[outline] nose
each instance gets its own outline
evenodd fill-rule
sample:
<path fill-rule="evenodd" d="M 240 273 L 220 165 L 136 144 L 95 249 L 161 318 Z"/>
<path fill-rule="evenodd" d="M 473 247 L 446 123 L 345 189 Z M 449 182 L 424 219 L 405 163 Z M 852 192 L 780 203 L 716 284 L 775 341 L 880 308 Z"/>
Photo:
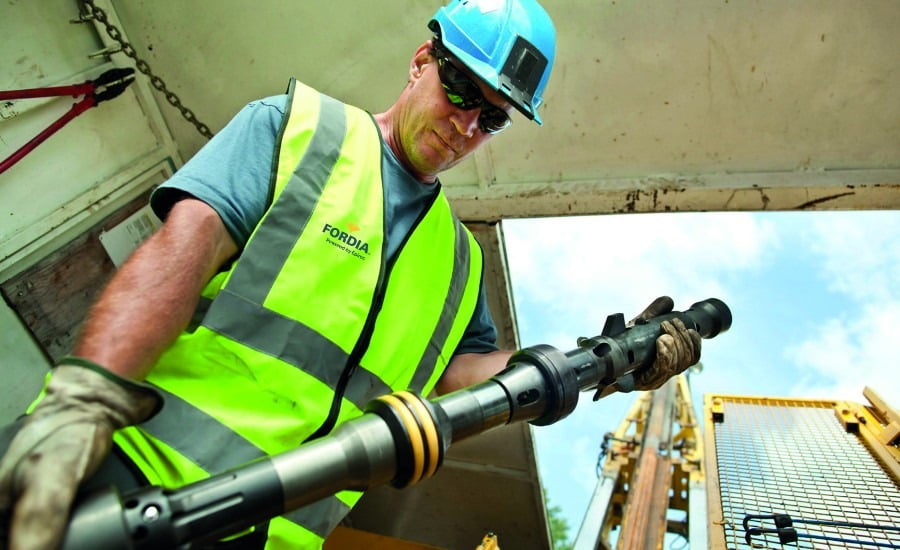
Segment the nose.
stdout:
<path fill-rule="evenodd" d="M 455 112 L 450 118 L 451 122 L 458 133 L 466 137 L 472 137 L 478 129 L 478 120 L 481 112 L 481 108 L 466 110 L 455 108 Z"/>

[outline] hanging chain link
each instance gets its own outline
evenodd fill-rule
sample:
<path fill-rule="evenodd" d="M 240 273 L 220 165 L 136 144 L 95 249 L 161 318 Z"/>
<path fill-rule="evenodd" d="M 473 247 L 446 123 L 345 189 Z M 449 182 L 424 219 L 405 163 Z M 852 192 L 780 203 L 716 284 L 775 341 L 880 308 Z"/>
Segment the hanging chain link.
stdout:
<path fill-rule="evenodd" d="M 108 21 L 108 16 L 103 9 L 95 5 L 94 0 L 82 0 L 83 4 L 87 7 L 90 12 L 89 16 L 104 25 L 106 31 L 110 38 L 118 43 L 120 47 L 120 51 L 133 60 L 137 69 L 149 78 L 152 86 L 163 94 L 168 102 L 179 111 L 186 120 L 195 126 L 199 133 L 208 139 L 214 136 L 208 126 L 197 119 L 193 111 L 182 104 L 178 95 L 171 91 L 160 77 L 154 74 L 146 61 L 138 57 L 134 47 L 122 37 L 121 31 Z"/>

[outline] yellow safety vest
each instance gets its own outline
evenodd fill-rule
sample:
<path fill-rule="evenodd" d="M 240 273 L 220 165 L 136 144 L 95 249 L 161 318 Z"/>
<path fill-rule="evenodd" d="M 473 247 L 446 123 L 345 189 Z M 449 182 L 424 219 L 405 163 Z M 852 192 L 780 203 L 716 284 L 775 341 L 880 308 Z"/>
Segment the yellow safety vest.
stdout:
<path fill-rule="evenodd" d="M 206 285 L 201 302 L 209 305 L 199 326 L 183 333 L 146 378 L 163 393 L 166 403 L 160 414 L 140 426 L 119 431 L 114 438 L 152 483 L 175 488 L 258 458 L 294 449 L 324 423 L 334 405 L 337 424 L 360 415 L 366 404 L 377 396 L 406 388 L 427 395 L 445 369 L 475 310 L 482 275 L 482 252 L 469 231 L 454 217 L 441 191 L 414 226 L 393 262 L 386 261 L 382 143 L 376 123 L 368 113 L 339 102 L 292 80 L 289 89 L 288 110 L 279 140 L 273 199 L 237 262 Z M 317 548 L 362 494 L 346 491 L 270 521 L 267 548 Z M 334 399 L 342 388 L 343 399 Z"/>

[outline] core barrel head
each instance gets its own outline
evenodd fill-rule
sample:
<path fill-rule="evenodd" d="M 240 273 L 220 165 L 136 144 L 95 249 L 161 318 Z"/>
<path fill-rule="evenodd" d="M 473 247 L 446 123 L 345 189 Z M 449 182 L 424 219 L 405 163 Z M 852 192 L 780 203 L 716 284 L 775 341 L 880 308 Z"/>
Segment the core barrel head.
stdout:
<path fill-rule="evenodd" d="M 694 321 L 701 336 L 705 338 L 712 338 L 719 334 L 728 330 L 732 323 L 732 314 L 730 308 L 721 300 L 714 298 L 710 298 L 693 304 L 687 311 L 683 312 Z"/>

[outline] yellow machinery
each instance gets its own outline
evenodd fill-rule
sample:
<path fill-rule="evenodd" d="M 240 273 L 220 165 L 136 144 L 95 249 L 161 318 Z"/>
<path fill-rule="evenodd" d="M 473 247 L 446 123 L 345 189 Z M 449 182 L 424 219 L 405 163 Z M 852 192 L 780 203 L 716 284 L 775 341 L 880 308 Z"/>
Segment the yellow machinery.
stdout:
<path fill-rule="evenodd" d="M 706 395 L 704 407 L 707 461 L 709 517 L 709 547 L 715 549 L 788 548 L 900 548 L 900 416 L 871 389 L 865 388 L 866 405 L 843 401 Z"/>
<path fill-rule="evenodd" d="M 615 432 L 606 434 L 604 444 L 606 461 L 574 545 L 575 550 L 619 548 L 662 548 L 667 531 L 689 539 L 694 544 L 702 544 L 705 539 L 705 525 L 704 521 L 690 522 L 687 518 L 702 518 L 705 514 L 703 459 L 703 446 L 686 376 L 681 374 L 654 392 L 644 392 L 635 401 L 626 417 Z M 685 519 L 670 519 L 678 513 Z"/>
<path fill-rule="evenodd" d="M 693 412 L 687 378 L 683 374 L 656 391 L 640 395 L 617 430 L 605 436 L 604 447 L 605 464 L 574 546 L 575 550 L 618 549 L 624 550 L 678 547 L 675 537 L 684 537 L 683 548 L 739 550 L 758 548 L 900 548 L 900 415 L 870 388 L 865 388 L 866 405 L 846 401 L 705 395 L 703 438 Z"/>
<path fill-rule="evenodd" d="M 345 550 L 365 548 L 367 550 L 442 550 L 441 548 L 417 542 L 398 539 L 355 529 L 340 526 L 331 533 L 324 543 L 324 550 Z M 498 535 L 489 532 L 483 538 L 481 542 L 473 550 L 500 550 Z"/>

